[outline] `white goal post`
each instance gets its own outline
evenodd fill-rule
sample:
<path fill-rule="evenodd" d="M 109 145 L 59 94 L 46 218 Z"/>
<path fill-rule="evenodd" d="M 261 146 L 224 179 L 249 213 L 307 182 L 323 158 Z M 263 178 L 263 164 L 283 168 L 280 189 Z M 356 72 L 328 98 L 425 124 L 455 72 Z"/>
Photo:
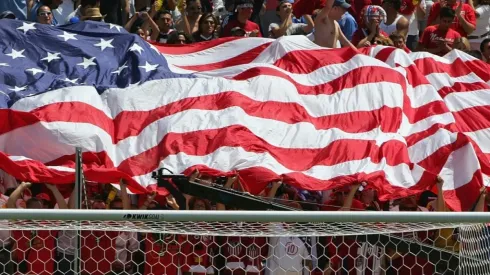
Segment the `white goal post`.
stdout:
<path fill-rule="evenodd" d="M 54 270 L 65 270 L 69 274 L 92 274 L 99 271 L 130 269 L 133 274 L 162 274 L 177 275 L 178 270 L 186 274 L 284 274 L 273 270 L 287 269 L 290 260 L 284 261 L 303 246 L 304 252 L 297 254 L 302 271 L 293 274 L 349 274 L 410 274 L 430 271 L 430 274 L 490 274 L 490 213 L 474 212 L 414 212 L 324 211 L 320 212 L 298 211 L 213 211 L 123 210 L 2 209 L 0 213 L 0 230 L 10 230 L 20 245 L 27 240 L 30 244 L 12 251 L 12 255 L 27 251 L 55 255 L 42 263 Z M 125 257 L 124 265 L 113 265 L 119 260 L 119 256 L 104 256 L 105 262 L 94 267 L 100 256 L 102 245 L 105 239 L 112 245 L 125 242 L 123 255 L 134 255 Z M 53 240 L 61 241 L 63 235 L 79 238 L 80 242 L 72 257 L 53 245 Z M 184 261 L 186 257 L 207 264 L 189 273 L 194 267 Z M 237 261 L 236 255 L 249 259 L 244 263 L 229 265 L 231 261 Z M 167 255 L 183 255 L 179 260 L 172 260 L 169 268 Z M 67 259 L 72 260 L 72 265 L 61 265 Z M 237 268 L 243 271 L 223 272 L 231 268 Z M 16 259 L 6 263 L 5 267 L 12 266 Z M 250 269 L 251 259 L 255 262 L 254 269 Z M 316 272 L 309 272 L 309 268 L 316 268 Z"/>

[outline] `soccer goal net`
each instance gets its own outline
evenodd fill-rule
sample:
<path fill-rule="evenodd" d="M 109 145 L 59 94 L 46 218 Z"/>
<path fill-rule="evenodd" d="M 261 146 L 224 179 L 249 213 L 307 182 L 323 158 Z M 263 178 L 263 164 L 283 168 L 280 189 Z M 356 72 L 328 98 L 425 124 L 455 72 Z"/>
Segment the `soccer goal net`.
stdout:
<path fill-rule="evenodd" d="M 0 274 L 209 274 L 428 274 L 490 274 L 490 230 L 486 223 L 490 216 L 484 213 L 448 213 L 434 212 L 421 215 L 416 213 L 336 212 L 212 211 L 162 211 L 86 210 L 27 210 L 10 209 L 0 211 L 0 229 L 2 233 L 3 247 L 0 253 Z"/>

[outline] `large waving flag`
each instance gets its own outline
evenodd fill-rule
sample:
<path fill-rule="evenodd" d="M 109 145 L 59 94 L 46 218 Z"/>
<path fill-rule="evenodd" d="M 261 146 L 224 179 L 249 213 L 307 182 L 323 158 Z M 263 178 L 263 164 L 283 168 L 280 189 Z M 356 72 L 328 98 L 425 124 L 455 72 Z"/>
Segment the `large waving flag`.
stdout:
<path fill-rule="evenodd" d="M 361 53 L 346 49 L 327 49 L 318 47 L 303 36 L 287 37 L 276 40 L 261 38 L 227 39 L 179 47 L 153 46 L 115 25 L 91 22 L 55 28 L 48 26 L 17 21 L 2 21 L 0 30 L 0 109 L 0 168 L 18 179 L 36 182 L 69 183 L 74 179 L 74 147 L 83 147 L 84 173 L 89 180 L 104 183 L 117 183 L 121 177 L 129 180 L 131 192 L 142 193 L 155 186 L 150 173 L 161 166 L 178 173 L 189 173 L 195 169 L 211 175 L 227 175 L 238 172 L 241 183 L 249 192 L 258 193 L 271 181 L 281 177 L 288 183 L 304 189 L 325 190 L 363 180 L 375 187 L 384 200 L 417 193 L 433 186 L 436 174 L 441 174 L 445 180 L 445 195 L 450 206 L 456 210 L 467 209 L 473 204 L 489 172 L 487 139 L 490 126 L 488 112 L 489 95 L 487 65 L 459 52 L 453 52 L 444 58 L 420 53 L 408 55 L 392 48 L 376 47 Z"/>

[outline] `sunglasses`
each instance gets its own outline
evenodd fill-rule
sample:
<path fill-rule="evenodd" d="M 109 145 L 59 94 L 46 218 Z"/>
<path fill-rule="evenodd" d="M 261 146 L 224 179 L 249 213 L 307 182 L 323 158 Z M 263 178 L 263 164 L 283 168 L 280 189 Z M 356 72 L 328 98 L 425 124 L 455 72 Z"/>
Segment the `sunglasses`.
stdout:
<path fill-rule="evenodd" d="M 53 13 L 51 12 L 41 12 L 37 15 L 42 16 L 49 16 Z"/>

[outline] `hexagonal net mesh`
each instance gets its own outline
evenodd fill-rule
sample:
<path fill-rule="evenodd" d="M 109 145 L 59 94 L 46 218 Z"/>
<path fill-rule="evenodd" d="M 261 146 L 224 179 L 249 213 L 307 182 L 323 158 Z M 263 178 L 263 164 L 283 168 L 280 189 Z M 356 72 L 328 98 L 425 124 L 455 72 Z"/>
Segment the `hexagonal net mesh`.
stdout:
<path fill-rule="evenodd" d="M 300 223 L 234 222 L 110 221 L 65 221 L 4 220 L 0 224 L 0 229 L 7 238 L 3 238 L 3 248 L 0 253 L 0 274 L 167 274 L 172 275 L 207 274 L 367 274 L 490 274 L 490 230 L 486 224 L 388 223 Z"/>

